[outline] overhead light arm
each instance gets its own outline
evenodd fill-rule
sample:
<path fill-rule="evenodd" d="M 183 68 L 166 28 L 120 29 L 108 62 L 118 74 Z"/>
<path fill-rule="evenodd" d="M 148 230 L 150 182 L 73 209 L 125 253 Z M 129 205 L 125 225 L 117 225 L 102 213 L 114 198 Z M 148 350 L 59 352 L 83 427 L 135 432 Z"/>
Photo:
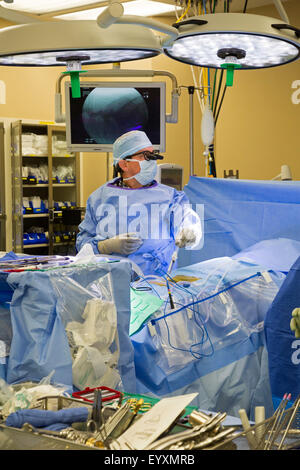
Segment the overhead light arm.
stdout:
<path fill-rule="evenodd" d="M 23 12 L 17 11 L 0 6 L 0 18 L 14 23 L 20 24 L 24 24 L 44 21 L 36 15 L 31 14 Z"/>
<path fill-rule="evenodd" d="M 165 34 L 169 37 L 165 39 L 164 43 L 172 42 L 178 37 L 178 33 L 177 29 L 173 27 L 152 19 L 140 16 L 134 15 L 124 15 L 124 8 L 122 4 L 118 2 L 113 2 L 97 17 L 97 24 L 102 28 L 106 28 L 113 24 L 132 24 L 146 27 L 157 31 Z"/>
<path fill-rule="evenodd" d="M 276 8 L 281 18 L 285 23 L 289 24 L 289 18 L 282 4 L 281 0 L 273 0 Z"/>
<path fill-rule="evenodd" d="M 166 114 L 166 123 L 177 123 L 178 119 L 178 106 L 179 90 L 177 80 L 175 76 L 172 73 L 164 71 L 144 70 L 123 70 L 116 68 L 117 69 L 99 70 L 85 70 L 85 77 L 94 77 L 103 78 L 112 77 L 116 78 L 123 77 L 144 77 L 165 76 L 171 79 L 172 83 L 171 100 L 171 114 Z M 61 74 L 58 78 L 56 83 L 55 104 L 55 122 L 60 123 L 65 122 L 65 116 L 62 111 L 62 102 L 61 85 L 63 78 L 67 75 Z"/>

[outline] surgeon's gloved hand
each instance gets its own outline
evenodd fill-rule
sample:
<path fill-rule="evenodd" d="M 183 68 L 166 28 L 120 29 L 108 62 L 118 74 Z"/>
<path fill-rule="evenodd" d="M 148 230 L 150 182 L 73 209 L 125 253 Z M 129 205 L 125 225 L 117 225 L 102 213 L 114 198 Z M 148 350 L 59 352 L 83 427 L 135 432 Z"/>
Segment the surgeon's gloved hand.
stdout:
<path fill-rule="evenodd" d="M 295 308 L 292 312 L 292 318 L 290 322 L 290 329 L 293 331 L 295 331 L 295 336 L 296 338 L 300 338 L 300 308 Z"/>
<path fill-rule="evenodd" d="M 122 255 L 128 255 L 133 253 L 138 250 L 138 249 L 143 243 L 142 239 L 135 233 L 124 233 L 108 239 L 103 240 L 98 242 L 98 249 L 100 254 L 107 254 L 118 253 Z"/>
<path fill-rule="evenodd" d="M 192 245 L 195 243 L 197 237 L 197 233 L 195 232 L 194 228 L 190 227 L 186 227 L 179 230 L 179 231 L 176 237 L 175 242 L 176 246 L 180 248 Z"/>

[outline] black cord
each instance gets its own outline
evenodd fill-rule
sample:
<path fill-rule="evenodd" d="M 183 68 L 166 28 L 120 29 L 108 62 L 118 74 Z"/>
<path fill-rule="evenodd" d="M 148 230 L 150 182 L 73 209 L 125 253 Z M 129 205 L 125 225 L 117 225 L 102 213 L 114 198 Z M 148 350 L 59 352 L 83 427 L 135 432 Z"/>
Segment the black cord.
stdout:
<path fill-rule="evenodd" d="M 218 118 L 222 105 L 225 95 L 227 89 L 227 85 L 225 85 L 222 96 L 220 104 L 218 110 L 215 120 L 215 125 L 216 125 Z"/>
<path fill-rule="evenodd" d="M 245 0 L 245 5 L 244 6 L 243 13 L 246 13 L 247 6 L 248 2 L 248 0 Z"/>
<path fill-rule="evenodd" d="M 214 150 L 214 144 L 210 144 L 208 149 L 209 151 L 209 163 L 210 173 L 213 177 L 217 177 L 215 161 Z"/>
<path fill-rule="evenodd" d="M 222 67 L 221 72 L 221 76 L 220 76 L 218 89 L 217 96 L 215 100 L 214 108 L 214 112 L 213 114 L 215 118 L 217 106 L 220 92 L 221 88 L 221 86 L 223 79 L 224 70 Z"/>

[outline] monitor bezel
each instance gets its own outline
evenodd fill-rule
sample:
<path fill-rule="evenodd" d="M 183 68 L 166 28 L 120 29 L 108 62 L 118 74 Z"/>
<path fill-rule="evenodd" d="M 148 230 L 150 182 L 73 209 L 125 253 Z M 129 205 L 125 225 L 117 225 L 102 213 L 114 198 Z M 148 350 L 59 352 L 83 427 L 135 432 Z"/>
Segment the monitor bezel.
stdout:
<path fill-rule="evenodd" d="M 116 82 L 108 81 L 110 82 L 92 81 L 84 81 L 80 83 L 80 88 L 93 88 L 102 87 L 111 88 L 160 88 L 160 144 L 154 144 L 153 146 L 154 150 L 161 152 L 165 152 L 166 138 L 166 82 L 149 82 L 143 81 L 139 82 L 135 81 L 125 82 Z M 71 82 L 69 81 L 65 83 L 65 113 L 66 135 L 67 148 L 69 152 L 112 152 L 113 144 L 82 144 L 72 143 L 71 138 L 71 129 L 70 94 Z"/>

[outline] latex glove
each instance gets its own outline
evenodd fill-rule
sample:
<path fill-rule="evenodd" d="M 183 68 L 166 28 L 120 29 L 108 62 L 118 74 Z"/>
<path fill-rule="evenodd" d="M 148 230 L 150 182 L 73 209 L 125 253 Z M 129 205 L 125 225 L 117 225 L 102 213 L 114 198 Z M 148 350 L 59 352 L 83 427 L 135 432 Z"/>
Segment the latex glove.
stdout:
<path fill-rule="evenodd" d="M 197 235 L 195 231 L 192 227 L 185 227 L 180 230 L 176 237 L 175 242 L 176 246 L 180 248 L 187 246 L 189 246 L 195 243 Z"/>
<path fill-rule="evenodd" d="M 103 240 L 98 242 L 98 247 L 99 253 L 103 254 L 107 254 L 118 253 L 122 255 L 128 255 L 134 253 L 143 243 L 142 239 L 135 233 L 124 233 L 108 239 Z"/>
<path fill-rule="evenodd" d="M 295 308 L 292 312 L 292 318 L 290 322 L 290 329 L 293 331 L 295 331 L 295 336 L 296 338 L 300 338 L 300 308 Z"/>

